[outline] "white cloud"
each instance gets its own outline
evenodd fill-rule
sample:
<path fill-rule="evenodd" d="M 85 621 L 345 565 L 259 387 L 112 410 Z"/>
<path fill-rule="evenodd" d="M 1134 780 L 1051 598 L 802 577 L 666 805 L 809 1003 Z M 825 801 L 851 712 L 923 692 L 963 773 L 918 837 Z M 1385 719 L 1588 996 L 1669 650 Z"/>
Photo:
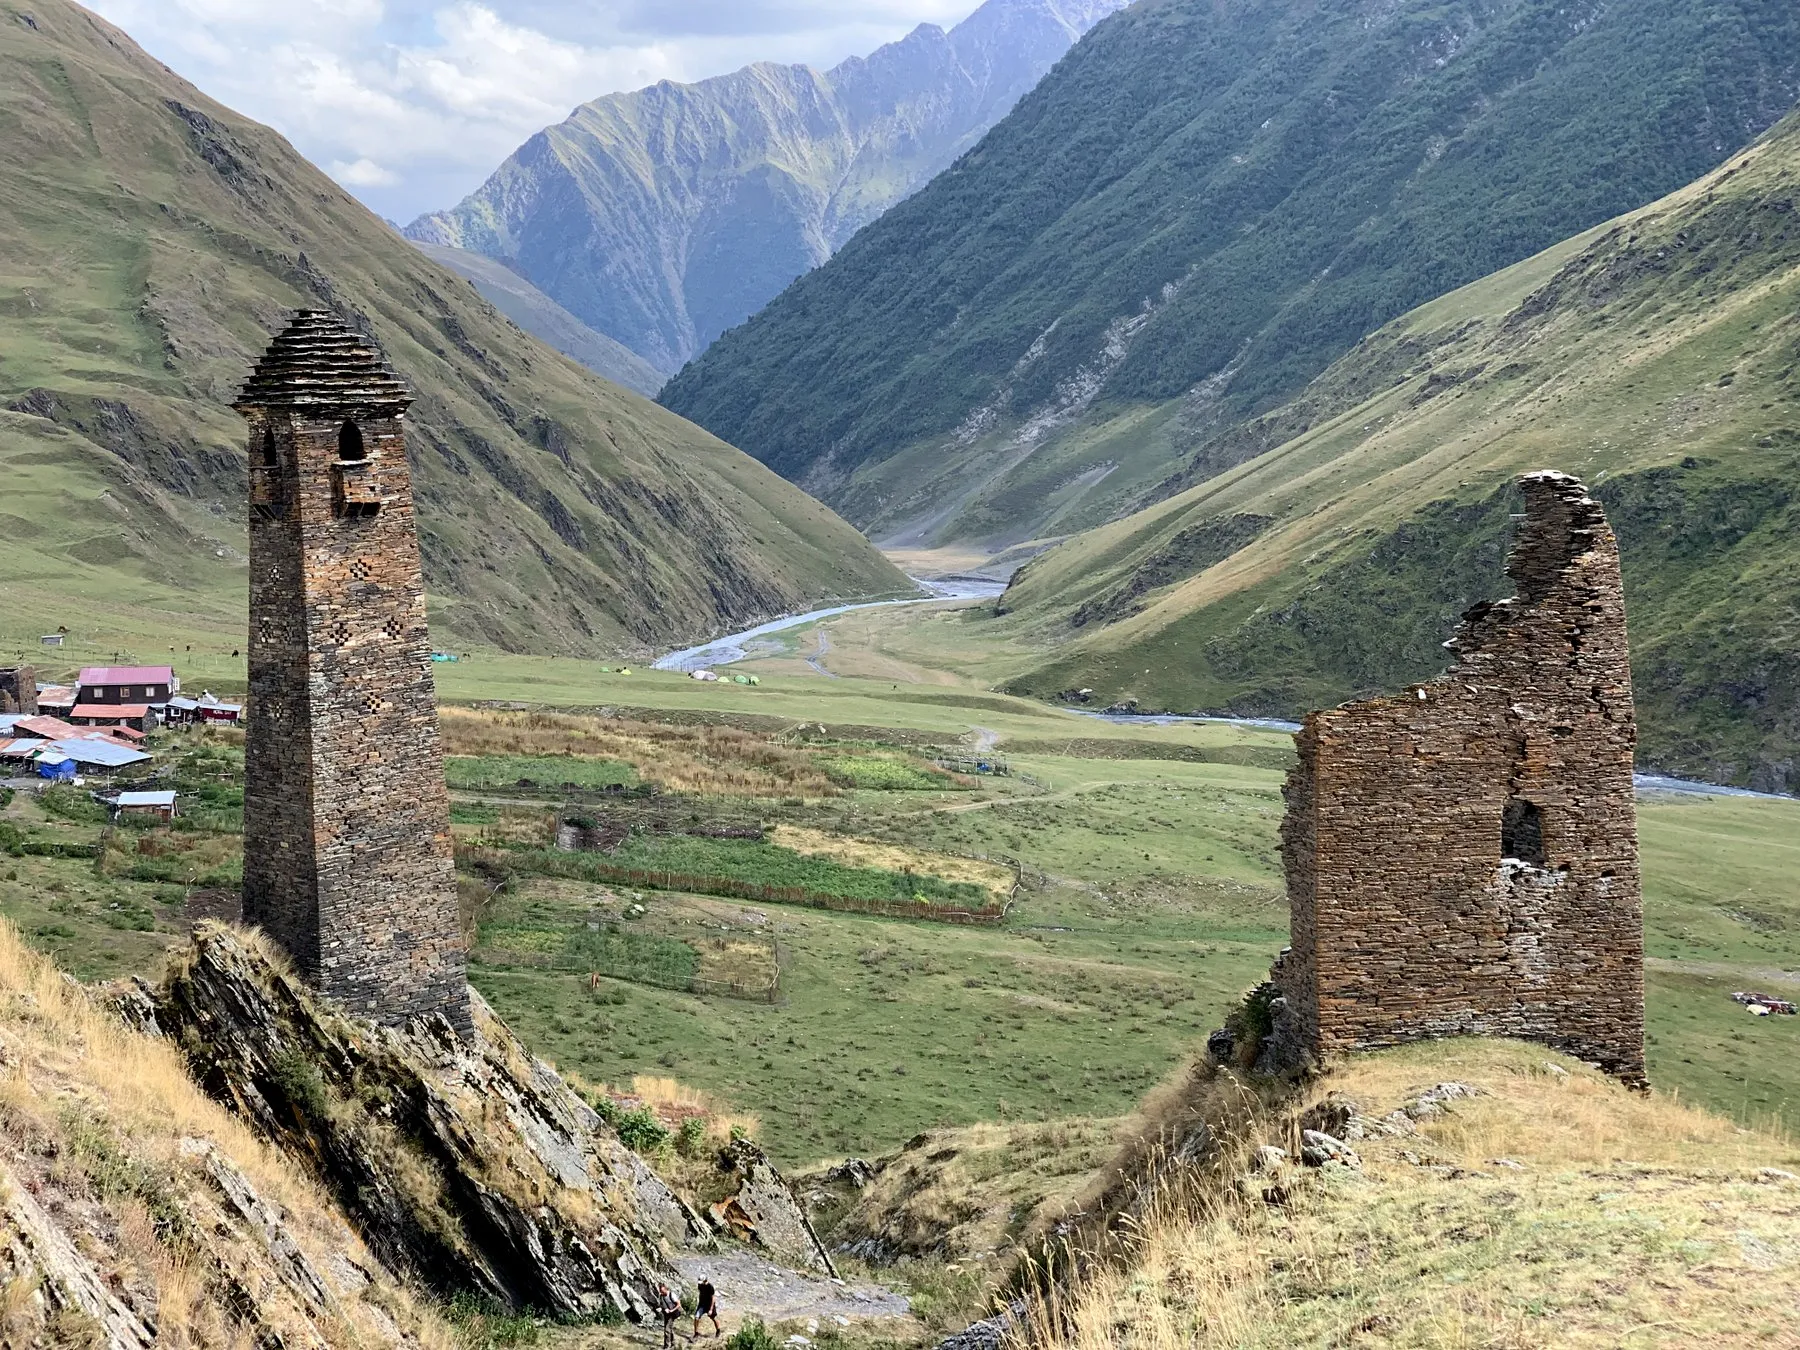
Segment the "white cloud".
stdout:
<path fill-rule="evenodd" d="M 385 187 L 394 185 L 399 181 L 398 176 L 388 169 L 366 157 L 351 163 L 337 161 L 330 164 L 328 172 L 341 183 L 352 188 L 363 187 Z"/>
<path fill-rule="evenodd" d="M 471 190 L 522 141 L 590 98 L 667 79 L 691 80 L 735 69 L 756 59 L 830 64 L 897 38 L 920 22 L 955 23 L 979 0 L 86 0 L 91 6 L 217 100 L 275 127 L 375 209 L 403 223 L 425 210 L 449 206 Z"/>

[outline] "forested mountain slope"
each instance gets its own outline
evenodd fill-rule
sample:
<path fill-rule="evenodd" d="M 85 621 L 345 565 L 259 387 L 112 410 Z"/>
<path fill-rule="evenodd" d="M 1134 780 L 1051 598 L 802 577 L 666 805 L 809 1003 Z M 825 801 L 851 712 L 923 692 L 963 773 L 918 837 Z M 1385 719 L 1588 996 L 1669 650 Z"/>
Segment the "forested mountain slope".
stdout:
<path fill-rule="evenodd" d="M 1371 329 L 1421 303 L 1693 180 L 1777 121 L 1800 95 L 1800 9 L 1785 0 L 1636 0 L 1143 0 L 1094 30 L 975 150 L 712 348 L 668 385 L 661 399 L 821 495 L 878 538 L 1003 543 L 1094 525 L 1148 499 L 1171 468 L 1240 420 L 1285 400 Z"/>
<path fill-rule="evenodd" d="M 949 33 L 929 23 L 865 58 L 852 58 L 827 71 L 765 63 L 691 85 L 670 82 L 594 100 L 526 143 L 475 193 L 454 209 L 422 217 L 406 230 L 414 240 L 460 247 L 504 261 L 592 327 L 622 342 L 667 375 L 827 257 L 866 224 L 950 164 L 1034 86 L 1080 35 L 1126 0 L 989 0 Z"/>
<path fill-rule="evenodd" d="M 1075 538 L 1027 564 L 1001 601 L 1002 621 L 1054 646 L 1054 655 L 1012 689 L 1046 695 L 1087 687 L 1095 704 L 1133 697 L 1149 708 L 1291 715 L 1435 674 L 1448 664 L 1440 645 L 1468 604 L 1507 593 L 1502 570 L 1518 472 L 1554 467 L 1584 477 L 1602 501 L 1621 540 L 1644 766 L 1778 791 L 1800 792 L 1800 113 L 1697 184 L 1406 315 L 1360 343 L 1290 404 L 1250 425 L 1244 439 L 1278 447 L 1127 518 Z"/>
<path fill-rule="evenodd" d="M 229 400 L 291 307 L 327 306 L 378 340 L 417 395 L 409 426 L 428 585 L 444 634 L 520 649 L 596 652 L 669 644 L 832 597 L 895 591 L 906 584 L 849 526 L 744 455 L 647 401 L 607 383 L 520 333 L 460 279 L 423 256 L 267 130 L 214 103 L 143 53 L 123 34 L 67 0 L 0 0 L 0 407 L 0 544 L 7 599 L 0 625 L 8 637 L 80 622 L 85 631 L 243 630 L 243 428 Z"/>

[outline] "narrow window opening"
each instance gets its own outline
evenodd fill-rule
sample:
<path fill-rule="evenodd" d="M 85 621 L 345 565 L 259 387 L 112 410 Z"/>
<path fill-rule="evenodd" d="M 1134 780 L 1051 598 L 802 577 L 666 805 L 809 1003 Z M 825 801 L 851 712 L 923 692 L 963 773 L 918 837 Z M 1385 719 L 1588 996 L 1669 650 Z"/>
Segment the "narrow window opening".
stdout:
<path fill-rule="evenodd" d="M 1510 799 L 1504 809 L 1501 828 L 1501 850 L 1503 858 L 1516 860 L 1540 867 L 1546 866 L 1543 839 L 1541 810 L 1536 804 L 1522 799 Z"/>
<path fill-rule="evenodd" d="M 272 469 L 278 467 L 279 461 L 277 442 L 272 428 L 266 428 L 261 449 L 261 463 L 263 467 Z"/>
<path fill-rule="evenodd" d="M 356 462 L 366 460 L 367 454 L 364 439 L 359 427 L 353 422 L 346 421 L 341 428 L 339 438 L 339 457 L 341 461 Z"/>

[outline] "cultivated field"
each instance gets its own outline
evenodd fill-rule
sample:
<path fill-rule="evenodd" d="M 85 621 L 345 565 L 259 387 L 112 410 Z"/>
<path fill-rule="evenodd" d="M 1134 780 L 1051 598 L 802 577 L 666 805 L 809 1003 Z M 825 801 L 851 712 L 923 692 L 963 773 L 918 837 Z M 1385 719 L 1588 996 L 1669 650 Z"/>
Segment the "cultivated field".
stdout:
<path fill-rule="evenodd" d="M 830 662 L 867 640 L 901 650 L 911 624 L 935 682 L 771 675 L 754 688 L 563 660 L 491 656 L 441 668 L 454 807 L 475 982 L 544 1055 L 592 1082 L 625 1086 L 641 1074 L 677 1078 L 762 1121 L 766 1143 L 786 1163 L 889 1149 L 925 1127 L 1127 1113 L 1267 970 L 1285 935 L 1277 843 L 1287 736 L 1223 725 L 1119 726 L 985 691 L 974 675 L 995 653 L 956 646 L 957 609 L 926 607 L 831 620 Z M 1728 996 L 1740 987 L 1793 992 L 1800 983 L 1800 802 L 1660 796 L 1642 802 L 1652 1078 L 1660 1088 L 1744 1119 L 1792 1118 L 1800 1098 L 1800 1018 L 1751 1019 Z M 241 751 L 232 733 L 164 734 L 186 814 L 176 829 L 111 829 L 81 793 L 17 794 L 0 815 L 13 856 L 0 856 L 0 911 L 82 978 L 152 970 L 193 913 L 227 904 L 240 874 Z M 950 907 L 1006 906 L 1003 921 L 977 926 L 849 912 L 657 883 L 652 874 L 711 877 L 819 893 L 848 907 L 921 898 Z M 558 852 L 557 826 L 571 818 L 620 835 L 608 852 Z M 947 774 L 932 759 L 978 749 L 1009 774 Z"/>

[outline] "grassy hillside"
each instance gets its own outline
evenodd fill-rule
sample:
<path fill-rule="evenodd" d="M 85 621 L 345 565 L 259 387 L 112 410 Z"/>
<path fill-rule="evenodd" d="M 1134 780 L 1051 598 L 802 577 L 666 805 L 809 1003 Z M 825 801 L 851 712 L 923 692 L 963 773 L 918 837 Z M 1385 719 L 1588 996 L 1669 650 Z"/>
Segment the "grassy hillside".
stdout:
<path fill-rule="evenodd" d="M 1291 404 L 1246 427 L 1240 439 L 1260 456 L 1222 475 L 1196 465 L 1198 485 L 1034 559 L 1003 598 L 1001 628 L 1015 643 L 1044 642 L 1052 652 L 1008 687 L 1045 696 L 1080 686 L 1154 707 L 1289 715 L 1436 673 L 1446 664 L 1440 645 L 1467 604 L 1500 595 L 1516 473 L 1546 466 L 1574 472 L 1596 488 L 1622 541 L 1644 766 L 1777 790 L 1800 790 L 1800 553 L 1795 547 L 1800 470 L 1800 117 L 1689 188 L 1413 312 L 1363 341 Z"/>
<path fill-rule="evenodd" d="M 11 922 L 0 921 L 0 1022 L 6 1048 L 5 1077 L 0 1082 L 0 1226 L 7 1252 L 0 1336 L 8 1346 L 179 1346 L 215 1350 L 252 1343 L 452 1350 L 467 1344 L 439 1310 L 387 1272 L 315 1180 L 198 1087 L 177 1045 L 130 1031 L 38 951 L 28 948 Z"/>
<path fill-rule="evenodd" d="M 1689 182 L 1780 118 L 1800 93 L 1800 12 L 1783 0 L 1643 0 L 1628 6 L 1543 0 L 1406 0 L 1378 5 L 1317 0 L 1144 0 L 1099 26 L 973 151 L 672 380 L 661 399 L 821 494 L 878 538 L 1009 541 L 1098 524 L 1141 500 L 1177 459 L 1242 418 L 1286 399 L 1366 333 L 1414 306 Z"/>
<path fill-rule="evenodd" d="M 46 623 L 157 637 L 243 631 L 242 427 L 228 400 L 290 307 L 326 305 L 378 339 L 419 397 L 409 420 L 428 584 L 445 634 L 513 649 L 597 652 L 684 640 L 830 596 L 890 592 L 905 582 L 844 523 L 736 450 L 523 336 L 460 279 L 420 254 L 267 130 L 213 103 L 69 0 L 0 1 L 0 376 L 0 570 L 8 587 L 0 639 L 32 638 Z"/>
<path fill-rule="evenodd" d="M 1309 1346 L 1725 1346 L 1790 1344 L 1797 1313 L 1793 1216 L 1800 1205 L 1800 1148 L 1783 1132 L 1748 1131 L 1664 1095 L 1640 1097 L 1564 1057 L 1518 1043 L 1460 1041 L 1355 1058 L 1331 1071 L 1300 1104 L 1235 1140 L 1237 1169 L 1184 1187 L 1181 1179 L 1126 1230 L 1121 1259 L 1098 1266 L 1070 1292 L 1035 1342 L 1057 1350 L 1156 1350 Z M 1353 1144 L 1358 1163 L 1310 1168 L 1285 1161 L 1251 1170 L 1249 1145 L 1265 1141 L 1297 1155 L 1301 1126 L 1342 1130 L 1347 1115 L 1374 1129 Z M 1422 1095 L 1446 1080 L 1474 1090 L 1434 1113 L 1420 1105 Z"/>

